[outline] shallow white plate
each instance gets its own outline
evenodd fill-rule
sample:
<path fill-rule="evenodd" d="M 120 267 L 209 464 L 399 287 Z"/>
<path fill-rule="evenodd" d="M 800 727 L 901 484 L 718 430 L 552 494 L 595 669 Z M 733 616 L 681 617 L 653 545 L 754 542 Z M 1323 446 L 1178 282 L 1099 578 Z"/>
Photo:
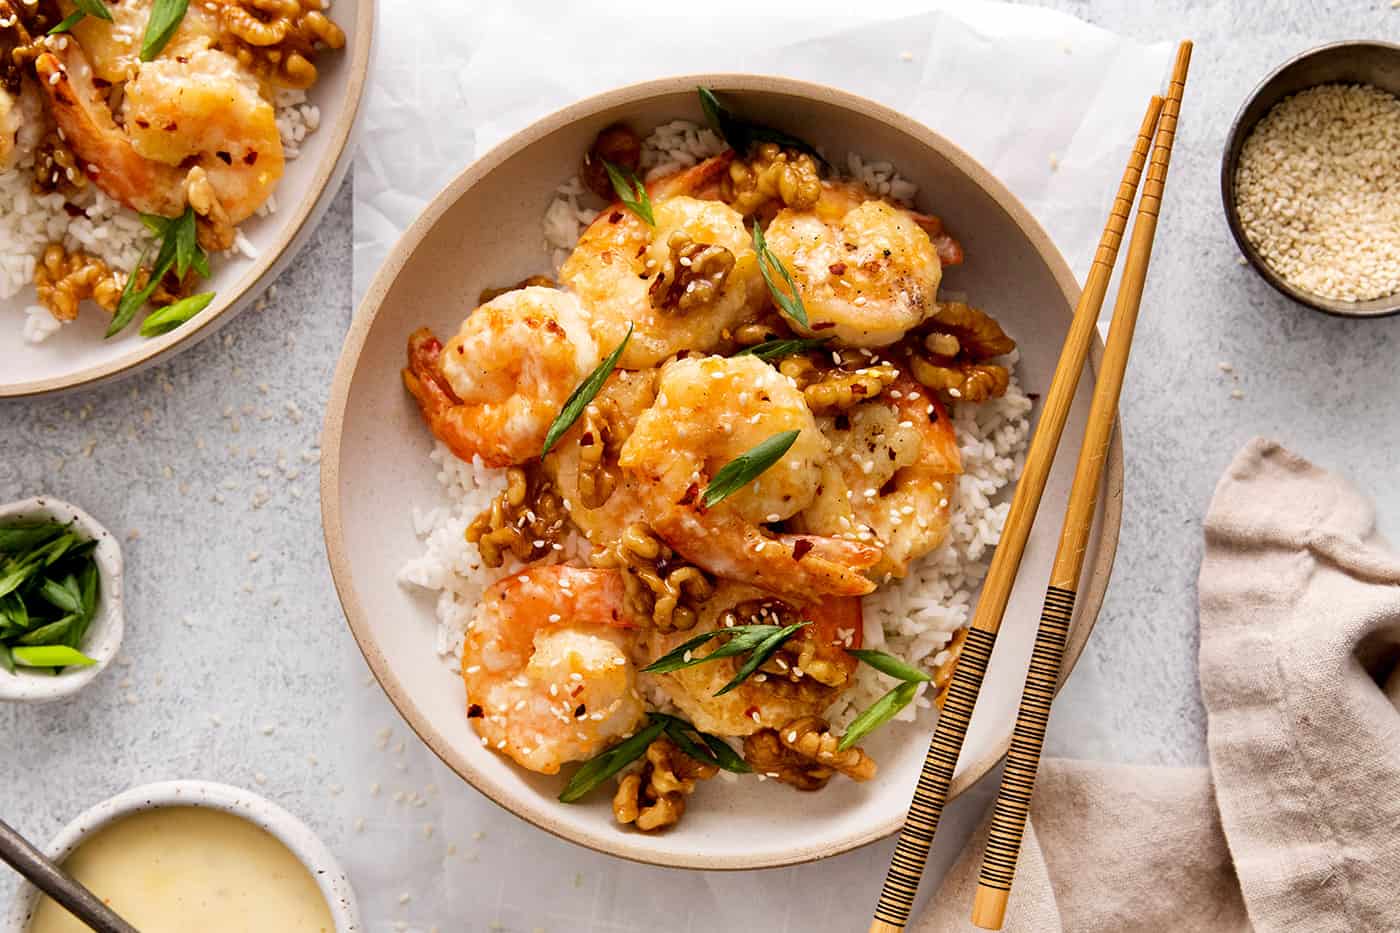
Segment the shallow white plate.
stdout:
<path fill-rule="evenodd" d="M 0 398 L 37 395 L 88 385 L 134 372 L 162 355 L 186 349 L 208 336 L 255 300 L 303 245 L 336 192 L 350 164 L 350 142 L 369 68 L 376 0 L 333 0 L 331 13 L 348 36 L 343 50 L 325 52 L 317 62 L 322 76 L 308 96 L 321 112 L 321 126 L 304 141 L 298 158 L 287 163 L 285 173 L 276 190 L 277 212 L 247 221 L 239 227 L 257 250 L 257 259 L 212 257 L 212 278 L 200 288 L 216 292 L 216 299 L 195 318 L 166 335 L 149 339 L 139 336 L 139 320 L 111 340 L 102 339 L 109 317 L 95 307 L 85 306 L 77 319 L 37 346 L 23 340 L 24 307 L 37 304 L 31 284 L 10 299 L 0 300 Z"/>
<path fill-rule="evenodd" d="M 405 719 L 448 765 L 492 799 L 538 826 L 591 848 L 654 864 L 699 868 L 736 869 L 783 865 L 835 854 L 886 836 L 903 822 L 932 729 L 932 716 L 886 728 L 865 744 L 882 768 L 878 778 L 864 785 L 836 779 L 821 793 L 803 794 L 772 781 L 705 782 L 677 829 L 649 836 L 614 824 L 606 792 L 596 792 L 584 804 L 564 805 L 555 800 L 564 779 L 531 774 L 481 747 L 465 715 L 463 684 L 433 650 L 434 594 L 398 585 L 396 571 L 423 548 L 413 531 L 411 510 L 445 501 L 427 456 L 432 440 L 400 379 L 408 334 L 424 324 L 443 334 L 454 332 L 480 290 L 549 270 L 540 223 L 555 186 L 571 176 L 599 128 L 621 119 L 642 131 L 673 118 L 703 121 L 694 89 L 700 83 L 721 90 L 744 115 L 796 134 L 830 151 L 890 160 L 921 189 L 920 206 L 939 214 L 966 247 L 967 263 L 947 271 L 946 286 L 994 313 L 1021 345 L 1020 382 L 1033 394 L 1048 385 L 1079 289 L 1066 263 L 1024 207 L 972 158 L 924 126 L 870 101 L 813 84 L 767 77 L 722 75 L 676 78 L 636 85 L 581 102 L 519 132 L 464 171 L 425 210 L 382 266 L 352 324 L 333 382 L 323 439 L 322 498 L 325 533 L 333 577 L 353 633 L 376 676 Z M 991 768 L 1007 748 L 1075 462 L 1072 452 L 1061 456 L 1053 472 L 968 736 L 952 790 L 955 795 Z M 1090 577 L 1082 587 L 1067 650 L 1067 671 L 1081 650 L 1102 600 L 1116 542 L 1121 507 L 1122 449 L 1116 439 L 1109 453 L 1101 513 L 1086 554 Z M 1084 376 L 1064 436 L 1071 452 L 1085 426 L 1093 377 Z"/>

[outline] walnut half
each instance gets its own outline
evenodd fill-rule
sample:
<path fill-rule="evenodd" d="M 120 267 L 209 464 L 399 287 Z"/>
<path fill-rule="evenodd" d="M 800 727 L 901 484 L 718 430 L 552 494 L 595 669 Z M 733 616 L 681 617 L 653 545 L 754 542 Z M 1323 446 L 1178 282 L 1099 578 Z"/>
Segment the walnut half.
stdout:
<path fill-rule="evenodd" d="M 694 790 L 699 780 L 708 779 L 718 773 L 715 767 L 695 760 L 683 752 L 663 735 L 647 747 L 643 769 L 622 776 L 613 799 L 614 816 L 619 823 L 630 824 L 645 832 L 660 830 L 677 824 L 685 811 L 686 799 Z"/>
<path fill-rule="evenodd" d="M 818 165 L 810 155 L 790 149 L 784 149 L 774 143 L 762 143 L 756 149 L 752 158 L 746 161 L 737 159 L 730 163 L 728 174 L 721 183 L 721 196 L 740 214 L 751 215 L 772 200 L 778 200 L 783 206 L 799 210 L 811 209 L 822 194 Z"/>
<path fill-rule="evenodd" d="M 952 398 L 973 402 L 979 402 L 1003 395 L 1009 386 L 1009 374 L 1004 366 L 987 361 L 1015 350 L 1016 344 L 989 314 L 962 302 L 939 303 L 929 320 L 932 330 L 924 335 L 920 345 L 910 347 L 910 369 L 915 378 L 926 387 Z"/>
<path fill-rule="evenodd" d="M 35 268 L 34 279 L 38 300 L 58 321 L 71 321 L 77 317 L 80 303 L 90 298 L 110 314 L 116 310 L 125 281 L 125 277 L 111 271 L 105 262 L 99 258 L 80 251 L 68 253 L 61 244 L 53 243 L 46 247 L 40 262 Z"/>
<path fill-rule="evenodd" d="M 512 467 L 507 470 L 507 488 L 497 495 L 489 508 L 482 511 L 467 528 L 465 535 L 467 541 L 476 544 L 486 567 L 501 567 L 508 552 L 523 562 L 543 557 L 565 533 L 567 516 L 561 499 L 548 481 L 519 467 Z"/>
<path fill-rule="evenodd" d="M 735 257 L 731 251 L 721 246 L 694 242 L 685 234 L 679 231 L 671 234 L 667 242 L 669 257 L 652 281 L 648 291 L 653 306 L 665 312 L 681 315 L 709 306 L 718 298 L 735 264 Z"/>
<path fill-rule="evenodd" d="M 744 738 L 744 757 L 755 771 L 803 790 L 821 790 L 835 773 L 839 772 L 857 781 L 865 781 L 874 777 L 878 768 L 875 763 L 860 747 L 838 751 L 839 737 L 832 735 L 826 722 L 818 717 L 805 717 L 789 723 L 780 730 L 764 729 Z"/>
<path fill-rule="evenodd" d="M 684 562 L 643 523 L 636 523 L 626 528 L 617 542 L 592 554 L 589 561 L 595 566 L 620 569 L 623 573 L 625 604 L 634 615 L 651 618 L 654 627 L 661 632 L 690 630 L 697 623 L 699 606 L 714 593 L 713 583 L 703 571 Z"/>

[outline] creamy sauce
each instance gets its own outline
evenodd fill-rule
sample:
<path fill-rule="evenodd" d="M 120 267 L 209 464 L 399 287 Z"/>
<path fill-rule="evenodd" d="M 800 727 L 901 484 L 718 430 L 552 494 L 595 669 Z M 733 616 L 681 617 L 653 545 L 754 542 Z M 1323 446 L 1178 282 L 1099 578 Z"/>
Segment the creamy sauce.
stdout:
<path fill-rule="evenodd" d="M 335 924 L 315 880 L 293 853 L 271 835 L 243 818 L 201 807 L 168 807 L 138 813 L 108 825 L 83 842 L 63 863 L 66 870 L 100 896 L 141 933 L 272 933 L 332 933 Z M 59 905 L 44 896 L 28 933 L 87 933 L 87 928 Z"/>

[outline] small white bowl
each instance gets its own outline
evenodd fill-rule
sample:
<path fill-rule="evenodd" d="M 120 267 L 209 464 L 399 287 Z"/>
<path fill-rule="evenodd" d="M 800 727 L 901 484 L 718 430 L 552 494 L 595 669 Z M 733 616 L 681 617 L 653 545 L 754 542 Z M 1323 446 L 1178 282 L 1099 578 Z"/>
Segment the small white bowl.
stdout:
<path fill-rule="evenodd" d="M 0 506 L 0 525 L 25 520 L 53 520 L 72 524 L 86 536 L 98 542 L 94 554 L 100 577 L 99 597 L 95 615 L 80 650 L 97 662 L 91 666 L 69 668 L 59 675 L 18 668 L 12 673 L 0 667 L 0 700 L 39 703 L 50 702 L 72 695 L 90 683 L 116 656 L 122 640 L 124 626 L 122 589 L 123 559 L 118 540 L 89 514 L 73 505 L 53 497 L 41 496 Z"/>
<path fill-rule="evenodd" d="M 331 852 L 303 822 L 284 809 L 255 793 L 221 783 L 193 780 L 179 780 L 137 786 L 97 804 L 68 824 L 44 850 L 46 855 L 60 864 L 86 839 L 100 829 L 124 817 L 159 808 L 188 806 L 209 808 L 241 817 L 268 832 L 290 850 L 311 874 L 327 904 L 335 924 L 335 933 L 362 933 L 356 901 L 347 876 Z M 41 896 L 33 885 L 25 882 L 0 925 L 0 933 L 25 933 Z"/>

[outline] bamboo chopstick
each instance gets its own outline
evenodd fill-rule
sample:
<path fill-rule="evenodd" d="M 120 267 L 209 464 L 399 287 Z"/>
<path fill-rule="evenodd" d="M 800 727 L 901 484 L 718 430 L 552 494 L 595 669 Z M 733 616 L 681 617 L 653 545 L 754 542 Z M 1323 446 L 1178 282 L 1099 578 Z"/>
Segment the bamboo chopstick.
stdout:
<path fill-rule="evenodd" d="M 1152 156 L 1133 229 L 1100 372 L 1094 390 L 1084 442 L 1080 452 L 1020 706 L 984 854 L 972 912 L 972 923 L 986 929 L 1001 929 L 1015 871 L 1083 565 L 1084 556 L 1097 504 L 1097 497 L 1145 283 L 1192 47 L 1190 41 L 1181 43 L 1157 131 Z"/>
<path fill-rule="evenodd" d="M 995 552 L 921 772 L 917 788 L 885 880 L 870 929 L 871 933 L 897 933 L 907 923 L 992 649 L 1087 355 L 1162 105 L 1161 98 L 1154 96 L 1149 104 L 1069 328 L 998 546 Z"/>

